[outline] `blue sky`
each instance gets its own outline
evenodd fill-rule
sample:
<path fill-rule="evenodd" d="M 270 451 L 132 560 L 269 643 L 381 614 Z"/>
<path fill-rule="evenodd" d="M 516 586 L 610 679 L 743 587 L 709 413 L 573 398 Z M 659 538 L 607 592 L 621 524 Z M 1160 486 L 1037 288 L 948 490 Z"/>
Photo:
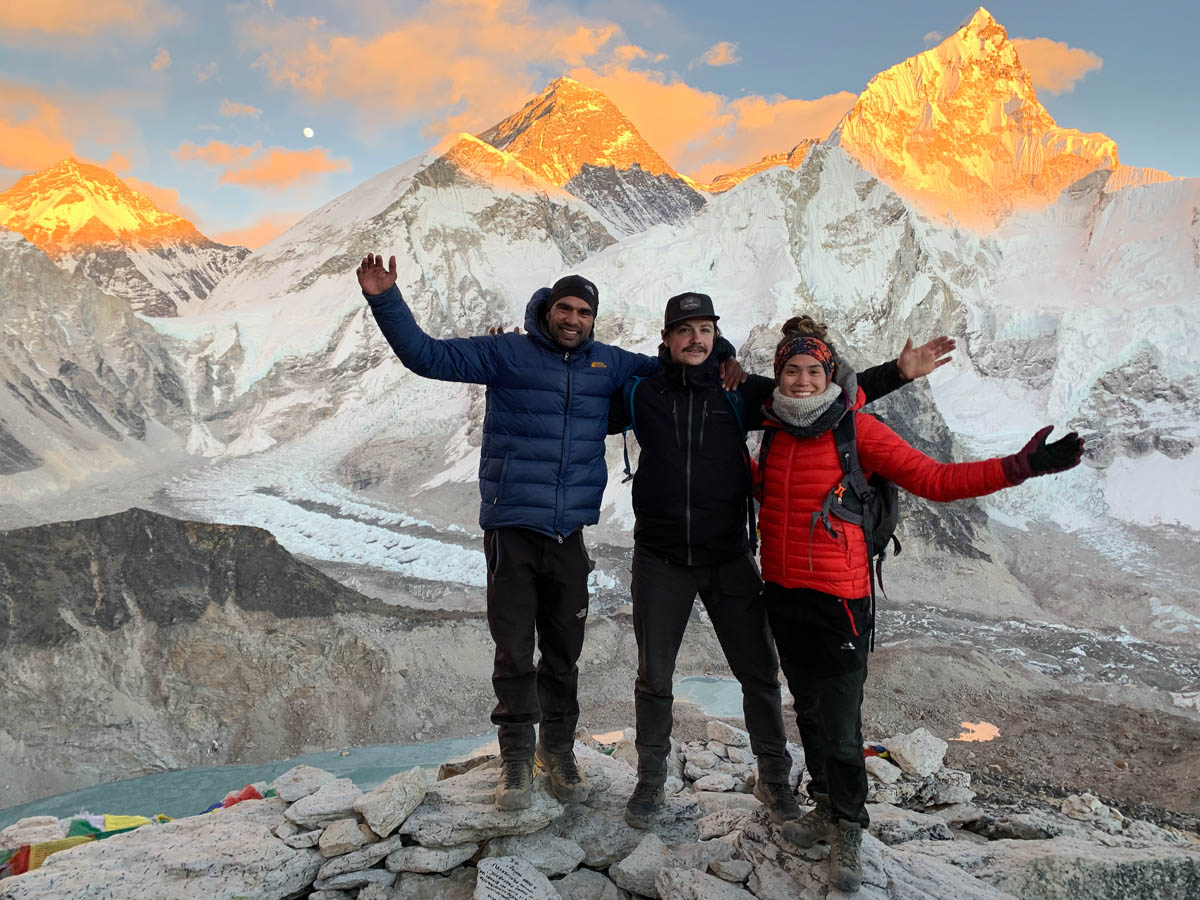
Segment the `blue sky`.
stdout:
<path fill-rule="evenodd" d="M 811 136 L 822 137 L 874 74 L 930 46 L 975 12 L 975 5 L 937 1 L 917 4 L 747 3 L 535 2 L 531 0 L 429 0 L 405 4 L 358 0 L 335 3 L 253 0 L 232 4 L 146 0 L 62 0 L 48 7 L 18 0 L 0 6 L 0 188 L 71 153 L 109 166 L 161 204 L 190 216 L 208 235 L 252 243 L 373 175 L 422 151 L 453 130 L 477 131 L 510 114 L 558 74 L 571 73 L 609 93 L 655 147 L 680 170 L 706 178 Z M 1106 133 L 1118 142 L 1122 162 L 1200 177 L 1197 51 L 1200 15 L 1192 5 L 1151 0 L 1133 7 L 1103 2 L 1046 4 L 1014 0 L 986 6 L 1014 39 L 1048 39 L 1038 97 L 1062 126 Z"/>

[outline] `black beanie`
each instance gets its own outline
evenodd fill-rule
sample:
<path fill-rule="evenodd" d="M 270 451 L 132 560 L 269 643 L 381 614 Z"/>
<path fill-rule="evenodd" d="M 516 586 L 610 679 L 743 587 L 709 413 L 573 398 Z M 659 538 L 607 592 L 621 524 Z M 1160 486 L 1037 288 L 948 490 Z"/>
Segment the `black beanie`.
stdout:
<path fill-rule="evenodd" d="M 598 290 L 595 284 L 582 276 L 574 275 L 568 275 L 558 280 L 552 287 L 547 307 L 559 299 L 566 296 L 574 296 L 587 302 L 591 308 L 594 317 L 598 312 Z"/>

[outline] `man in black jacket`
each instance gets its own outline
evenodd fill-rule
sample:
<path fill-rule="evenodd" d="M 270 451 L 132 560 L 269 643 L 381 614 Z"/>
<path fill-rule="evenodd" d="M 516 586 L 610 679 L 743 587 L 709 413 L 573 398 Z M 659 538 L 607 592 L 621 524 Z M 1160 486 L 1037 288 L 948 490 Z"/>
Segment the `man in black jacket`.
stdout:
<path fill-rule="evenodd" d="M 632 827 L 650 828 L 663 804 L 672 719 L 672 679 L 676 659 L 696 594 L 704 604 L 731 670 L 742 686 L 744 717 L 759 768 L 754 793 L 778 822 L 801 817 L 789 783 L 791 763 L 783 726 L 777 659 L 759 594 L 762 586 L 749 529 L 750 464 L 745 444 L 745 427 L 762 428 L 760 408 L 775 388 L 773 379 L 750 375 L 735 394 L 724 391 L 712 347 L 720 333 L 711 297 L 691 291 L 668 300 L 660 350 L 661 372 L 632 382 L 612 399 L 609 433 L 633 426 L 642 451 L 632 488 L 635 517 L 632 590 L 634 627 L 640 653 L 635 692 L 636 740 L 639 779 L 624 816 Z M 941 337 L 914 351 L 910 340 L 900 360 L 865 371 L 859 381 L 868 400 L 876 399 L 943 363 L 954 342 Z"/>

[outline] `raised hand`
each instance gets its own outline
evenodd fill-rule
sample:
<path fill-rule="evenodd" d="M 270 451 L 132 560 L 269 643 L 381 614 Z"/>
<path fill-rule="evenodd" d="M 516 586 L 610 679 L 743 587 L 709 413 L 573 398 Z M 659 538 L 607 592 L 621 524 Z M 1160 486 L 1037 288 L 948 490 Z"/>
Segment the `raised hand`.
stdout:
<path fill-rule="evenodd" d="M 1001 460 L 1005 474 L 1011 484 L 1018 484 L 1028 478 L 1069 470 L 1080 463 L 1085 447 L 1084 439 L 1074 432 L 1048 445 L 1046 441 L 1054 426 L 1046 426 L 1038 431 L 1019 452 Z"/>
<path fill-rule="evenodd" d="M 390 289 L 397 282 L 397 265 L 395 256 L 389 257 L 388 268 L 384 269 L 382 256 L 378 255 L 366 254 L 356 272 L 357 278 L 361 288 L 367 295 L 379 295 Z"/>
<path fill-rule="evenodd" d="M 496 335 L 505 333 L 505 328 L 502 326 L 490 326 L 487 331 L 487 335 Z M 519 326 L 515 326 L 511 329 L 512 333 L 519 334 L 521 333 L 521 329 Z"/>
<path fill-rule="evenodd" d="M 919 347 L 914 348 L 911 336 L 907 341 L 897 361 L 900 372 L 906 379 L 911 380 L 928 375 L 937 368 L 950 362 L 952 358 L 950 354 L 956 349 L 956 340 L 944 335 L 935 338 Z"/>

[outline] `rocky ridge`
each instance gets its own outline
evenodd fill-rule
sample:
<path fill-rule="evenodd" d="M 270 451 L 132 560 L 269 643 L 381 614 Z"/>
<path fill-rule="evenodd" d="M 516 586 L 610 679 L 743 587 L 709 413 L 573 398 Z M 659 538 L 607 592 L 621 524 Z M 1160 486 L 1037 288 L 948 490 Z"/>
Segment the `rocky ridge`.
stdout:
<path fill-rule="evenodd" d="M 62 267 L 83 274 L 108 293 L 127 299 L 136 311 L 149 316 L 171 316 L 209 295 L 216 283 L 251 253 L 247 248 L 222 245 L 205 237 L 187 219 L 163 211 L 107 169 L 70 158 L 39 172 L 23 177 L 0 196 L 0 226 L 20 233 Z"/>
<path fill-rule="evenodd" d="M 500 813 L 491 804 L 499 760 L 487 756 L 441 767 L 436 778 L 417 769 L 395 774 L 367 791 L 314 767 L 298 766 L 257 789 L 277 796 L 243 801 L 211 814 L 152 826 L 52 854 L 41 869 L 0 881 L 0 900 L 54 897 L 174 900 L 198 895 L 215 898 L 357 900 L 620 900 L 637 897 L 664 900 L 806 900 L 838 895 L 827 882 L 824 844 L 802 851 L 790 844 L 750 792 L 756 771 L 747 733 L 718 719 L 707 721 L 704 738 L 674 745 L 665 811 L 649 833 L 634 830 L 623 821 L 623 807 L 636 781 L 632 735 L 628 730 L 615 745 L 602 746 L 582 728 L 574 752 L 593 789 L 587 804 L 565 807 L 553 798 L 543 775 L 536 777 L 532 807 Z M 1127 817 L 1088 794 L 1072 795 L 1059 804 L 1004 806 L 975 800 L 970 773 L 944 767 L 945 744 L 921 729 L 884 740 L 885 756 L 868 756 L 870 833 L 864 837 L 864 900 L 1050 898 L 1067 896 L 1111 900 L 1192 897 L 1200 888 L 1200 836 Z M 43 818 L 24 820 L 0 833 L 0 848 L 53 839 L 66 823 Z M 794 760 L 791 782 L 803 798 L 806 775 L 801 748 L 788 745 Z"/>

